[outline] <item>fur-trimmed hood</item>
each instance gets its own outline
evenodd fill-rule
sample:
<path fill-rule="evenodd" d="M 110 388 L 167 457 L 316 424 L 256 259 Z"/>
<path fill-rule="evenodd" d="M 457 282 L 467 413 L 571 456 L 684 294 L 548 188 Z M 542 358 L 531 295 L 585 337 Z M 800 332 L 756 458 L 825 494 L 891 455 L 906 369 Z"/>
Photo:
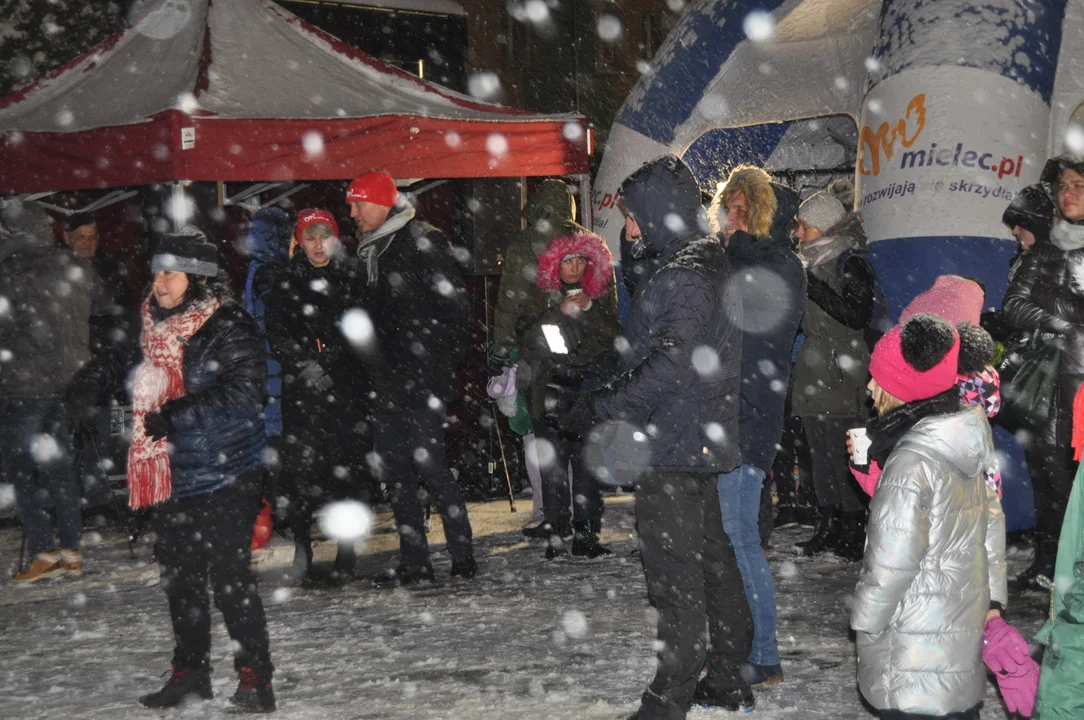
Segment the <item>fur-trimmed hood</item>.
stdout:
<path fill-rule="evenodd" d="M 586 231 L 563 235 L 553 240 L 539 258 L 536 284 L 539 289 L 548 292 L 559 291 L 561 287 L 560 265 L 562 260 L 571 255 L 583 256 L 588 260 L 588 266 L 579 284 L 587 296 L 593 299 L 603 296 L 613 276 L 612 255 L 605 242 L 599 235 Z"/>

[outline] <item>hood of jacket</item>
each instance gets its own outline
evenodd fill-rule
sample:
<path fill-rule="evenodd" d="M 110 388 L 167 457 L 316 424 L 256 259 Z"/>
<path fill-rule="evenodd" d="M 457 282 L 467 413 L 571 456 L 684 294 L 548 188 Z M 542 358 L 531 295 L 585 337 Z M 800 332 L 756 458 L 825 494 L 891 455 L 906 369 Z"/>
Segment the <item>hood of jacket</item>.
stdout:
<path fill-rule="evenodd" d="M 568 222 L 574 221 L 576 213 L 575 197 L 571 188 L 562 181 L 550 179 L 544 181 L 532 195 L 523 208 L 523 214 L 529 227 L 543 220 L 547 221 L 556 227 Z"/>
<path fill-rule="evenodd" d="M 594 299 L 604 295 L 613 276 L 612 254 L 602 238 L 594 233 L 585 231 L 557 237 L 539 258 L 536 279 L 536 286 L 547 293 L 560 290 L 562 286 L 561 271 L 561 262 L 565 257 L 574 256 L 584 257 L 589 262 L 579 284 L 587 296 Z"/>
<path fill-rule="evenodd" d="M 901 440 L 895 451 L 905 448 L 923 455 L 932 453 L 945 459 L 967 477 L 972 477 L 986 470 L 991 462 L 992 449 L 986 441 L 988 434 L 986 413 L 983 405 L 973 405 L 955 413 L 928 417 L 918 422 Z"/>
<path fill-rule="evenodd" d="M 288 252 L 293 233 L 293 224 L 285 211 L 277 208 L 263 208 L 256 212 L 252 220 L 247 237 L 246 246 L 251 259 L 266 263 L 285 264 L 289 261 Z"/>
<path fill-rule="evenodd" d="M 776 198 L 776 210 L 773 216 L 770 232 L 771 239 L 777 241 L 781 239 L 789 241 L 791 237 L 791 226 L 796 219 L 800 203 L 797 194 L 787 186 L 772 181 L 771 186 Z"/>
<path fill-rule="evenodd" d="M 620 187 L 620 196 L 630 214 L 634 217 L 642 233 L 640 248 L 635 251 L 639 258 L 667 258 L 692 241 L 709 234 L 706 213 L 702 205 L 699 187 L 690 169 L 681 159 L 673 155 L 666 155 L 647 163 L 627 178 Z"/>
<path fill-rule="evenodd" d="M 50 217 L 39 203 L 14 200 L 4 203 L 0 211 L 0 261 L 26 249 L 48 247 L 55 244 Z"/>

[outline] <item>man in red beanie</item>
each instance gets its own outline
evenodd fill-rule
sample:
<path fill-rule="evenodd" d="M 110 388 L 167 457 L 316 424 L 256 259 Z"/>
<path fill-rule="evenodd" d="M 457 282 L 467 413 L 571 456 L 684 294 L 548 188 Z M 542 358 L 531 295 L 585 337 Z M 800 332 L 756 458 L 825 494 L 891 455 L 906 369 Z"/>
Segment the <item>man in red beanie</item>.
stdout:
<path fill-rule="evenodd" d="M 359 175 L 348 188 L 346 199 L 359 231 L 358 257 L 361 261 L 366 311 L 373 324 L 375 340 L 372 352 L 366 355 L 374 436 L 374 474 L 387 485 L 400 537 L 400 565 L 375 579 L 377 587 L 392 587 L 433 579 L 419 486 L 423 484 L 440 511 L 452 561 L 451 577 L 472 578 L 477 572 L 467 508 L 458 485 L 445 460 L 445 407 L 459 397 L 457 371 L 469 344 L 471 315 L 457 253 L 442 231 L 415 218 L 415 207 L 399 195 L 393 178 L 384 170 L 372 170 Z"/>

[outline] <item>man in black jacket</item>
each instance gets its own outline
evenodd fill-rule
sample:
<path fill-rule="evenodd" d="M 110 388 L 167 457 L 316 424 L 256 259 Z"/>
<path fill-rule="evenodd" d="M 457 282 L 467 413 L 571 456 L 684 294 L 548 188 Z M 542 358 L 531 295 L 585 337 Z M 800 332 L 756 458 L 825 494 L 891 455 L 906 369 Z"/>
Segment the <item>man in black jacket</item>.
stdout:
<path fill-rule="evenodd" d="M 686 164 L 670 154 L 646 164 L 622 183 L 621 193 L 627 238 L 636 241 L 631 251 L 644 262 L 625 330 L 628 344 L 620 359 L 621 374 L 601 389 L 584 396 L 574 408 L 582 427 L 606 420 L 631 427 L 635 453 L 643 459 L 636 500 L 636 513 L 649 595 L 658 613 L 658 664 L 656 676 L 644 694 L 636 718 L 683 719 L 694 701 L 733 708 L 753 705 L 752 693 L 739 672 L 750 652 L 752 625 L 734 553 L 722 526 L 717 477 L 739 466 L 738 403 L 742 335 L 734 320 L 741 315 L 741 294 L 728 287 L 732 274 L 723 247 L 708 233 L 697 184 Z M 699 686 L 697 680 L 706 663 L 707 674 Z"/>
<path fill-rule="evenodd" d="M 399 196 L 393 178 L 383 170 L 365 172 L 351 183 L 346 198 L 361 234 L 357 253 L 361 261 L 366 309 L 373 324 L 374 344 L 367 363 L 372 389 L 370 401 L 374 419 L 374 472 L 387 485 L 400 537 L 400 562 L 397 568 L 375 579 L 378 586 L 404 585 L 433 578 L 419 492 L 421 481 L 434 499 L 442 517 L 454 577 L 473 577 L 477 571 L 472 548 L 472 533 L 463 496 L 445 460 L 444 408 L 458 396 L 457 372 L 470 340 L 470 310 L 457 258 L 447 238 L 438 229 L 415 218 L 415 208 Z"/>
<path fill-rule="evenodd" d="M 735 168 L 713 203 L 712 217 L 724 238 L 736 285 L 741 294 L 743 313 L 738 320 L 742 331 L 742 363 L 739 424 L 742 465 L 718 477 L 724 527 L 734 547 L 755 625 L 753 647 L 745 677 L 752 685 L 773 684 L 783 678 L 776 638 L 776 612 L 774 587 L 761 542 L 759 526 L 763 482 L 774 461 L 783 430 L 784 408 L 791 370 L 791 352 L 806 305 L 806 277 L 789 232 L 798 211 L 798 197 L 790 188 L 774 183 L 764 169 L 745 165 Z"/>

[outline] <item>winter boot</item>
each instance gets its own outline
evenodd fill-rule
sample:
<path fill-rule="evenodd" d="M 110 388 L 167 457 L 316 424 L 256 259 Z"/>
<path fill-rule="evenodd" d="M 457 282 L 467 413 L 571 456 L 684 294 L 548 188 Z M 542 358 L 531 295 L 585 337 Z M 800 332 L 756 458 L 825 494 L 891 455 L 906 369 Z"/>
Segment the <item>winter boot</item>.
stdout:
<path fill-rule="evenodd" d="M 721 708 L 733 712 L 740 711 L 751 712 L 755 707 L 755 699 L 751 688 L 747 687 L 723 691 L 712 688 L 702 678 L 697 684 L 693 697 L 693 703 L 706 708 Z"/>
<path fill-rule="evenodd" d="M 373 578 L 373 586 L 377 589 L 389 589 L 417 584 L 421 582 L 431 582 L 435 580 L 435 575 L 431 565 L 416 567 L 401 564 L 394 569 L 386 571 Z"/>
<path fill-rule="evenodd" d="M 522 534 L 530 540 L 542 541 L 548 539 L 553 533 L 553 527 L 548 523 L 544 522 L 532 527 L 526 527 L 522 530 Z"/>
<path fill-rule="evenodd" d="M 782 529 L 794 527 L 798 527 L 800 523 L 798 508 L 794 505 L 779 505 L 774 524 L 775 529 Z"/>
<path fill-rule="evenodd" d="M 548 540 L 545 556 L 547 560 L 553 560 L 559 558 L 568 556 L 570 547 L 573 542 L 573 537 L 571 534 L 563 536 L 559 534 L 551 534 Z"/>
<path fill-rule="evenodd" d="M 312 571 L 313 565 L 313 553 L 311 541 L 305 540 L 295 540 L 294 545 L 294 555 L 291 567 L 286 572 L 285 576 L 287 580 L 294 584 L 302 584 Z"/>
<path fill-rule="evenodd" d="M 206 666 L 196 670 L 179 670 L 174 667 L 168 680 L 163 688 L 157 692 L 139 697 L 139 703 L 145 707 L 158 709 L 178 706 L 190 699 L 208 700 L 213 698 L 210 675 L 210 668 Z"/>
<path fill-rule="evenodd" d="M 1013 589 L 1021 591 L 1047 591 L 1052 583 L 1057 555 L 1058 545 L 1057 541 L 1044 535 L 1036 535 L 1035 557 L 1031 565 L 1012 581 Z"/>
<path fill-rule="evenodd" d="M 353 579 L 356 563 L 356 557 L 355 548 L 353 543 L 339 542 L 336 556 L 331 573 L 331 578 L 340 583 L 346 583 Z"/>
<path fill-rule="evenodd" d="M 611 550 L 599 542 L 598 536 L 593 530 L 586 528 L 581 529 L 577 529 L 573 537 L 571 548 L 571 553 L 573 556 L 584 557 L 593 559 L 613 554 Z"/>
<path fill-rule="evenodd" d="M 62 548 L 60 552 L 61 561 L 64 567 L 65 573 L 70 576 L 81 576 L 83 572 L 83 561 L 81 551 L 77 550 L 68 551 Z"/>
<path fill-rule="evenodd" d="M 230 699 L 234 712 L 255 713 L 268 713 L 276 711 L 276 701 L 270 674 L 256 671 L 249 667 L 242 667 L 239 672 L 239 684 L 235 693 Z"/>
<path fill-rule="evenodd" d="M 763 665 L 751 663 L 747 663 L 742 667 L 741 674 L 743 679 L 752 687 L 759 687 L 775 685 L 781 682 L 784 678 L 781 664 L 769 665 Z"/>
<path fill-rule="evenodd" d="M 473 557 L 467 557 L 466 559 L 460 560 L 453 559 L 450 575 L 454 578 L 472 579 L 478 574 L 478 567 L 477 563 Z"/>
<path fill-rule="evenodd" d="M 797 544 L 805 556 L 815 556 L 827 551 L 837 544 L 841 528 L 841 518 L 840 509 L 833 507 L 822 507 L 813 536 L 809 540 Z"/>
<path fill-rule="evenodd" d="M 811 505 L 797 505 L 796 512 L 798 527 L 805 529 L 815 529 L 817 520 L 817 515 L 816 508 Z"/>
<path fill-rule="evenodd" d="M 833 549 L 838 556 L 852 562 L 860 562 L 864 554 L 866 535 L 866 515 L 865 511 L 843 513 L 841 529 L 836 545 Z"/>
<path fill-rule="evenodd" d="M 29 566 L 23 570 L 14 574 L 13 579 L 16 584 L 30 584 L 65 574 L 66 570 L 60 554 L 54 550 L 50 552 L 39 553 L 33 558 Z"/>

